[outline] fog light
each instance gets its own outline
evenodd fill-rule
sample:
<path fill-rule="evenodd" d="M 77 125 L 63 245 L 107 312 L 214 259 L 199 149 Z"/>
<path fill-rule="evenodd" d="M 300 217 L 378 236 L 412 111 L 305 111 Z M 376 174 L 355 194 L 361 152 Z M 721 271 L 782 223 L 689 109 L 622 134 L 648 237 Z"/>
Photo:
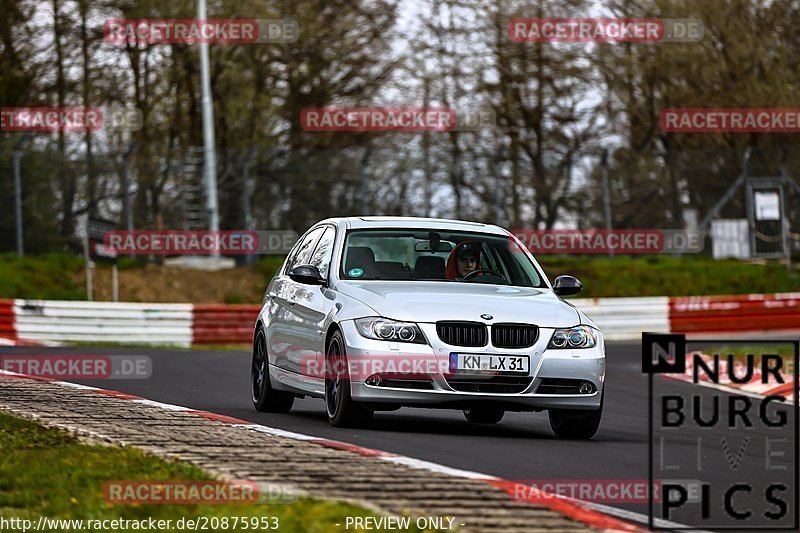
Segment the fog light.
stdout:
<path fill-rule="evenodd" d="M 381 378 L 377 375 L 370 375 L 364 382 L 368 385 L 375 386 L 379 386 L 381 383 Z"/>
<path fill-rule="evenodd" d="M 595 389 L 594 385 L 590 382 L 585 381 L 581 385 L 579 389 L 579 393 L 582 394 L 589 394 L 594 393 Z"/>

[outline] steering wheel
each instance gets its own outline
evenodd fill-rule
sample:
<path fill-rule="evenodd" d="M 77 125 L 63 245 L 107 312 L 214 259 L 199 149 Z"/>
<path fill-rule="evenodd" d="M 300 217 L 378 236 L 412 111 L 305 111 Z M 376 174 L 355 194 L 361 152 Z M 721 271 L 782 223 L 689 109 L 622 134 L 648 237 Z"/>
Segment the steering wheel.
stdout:
<path fill-rule="evenodd" d="M 496 271 L 489 269 L 478 269 L 470 272 L 463 277 L 463 281 L 467 281 L 476 276 L 480 274 L 491 274 L 499 277 L 503 279 L 508 284 L 508 280 L 502 274 Z"/>

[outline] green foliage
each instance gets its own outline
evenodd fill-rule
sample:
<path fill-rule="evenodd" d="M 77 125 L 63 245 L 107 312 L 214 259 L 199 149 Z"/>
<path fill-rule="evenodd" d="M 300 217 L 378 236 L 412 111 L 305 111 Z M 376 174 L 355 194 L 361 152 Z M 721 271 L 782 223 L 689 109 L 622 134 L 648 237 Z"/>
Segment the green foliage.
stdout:
<path fill-rule="evenodd" d="M 85 288 L 76 281 L 84 267 L 84 260 L 79 256 L 62 253 L 53 253 L 44 255 L 19 257 L 13 253 L 0 254 L 0 298 L 62 299 L 67 300 L 80 300 L 86 298 Z"/>
<path fill-rule="evenodd" d="M 757 264 L 735 260 L 716 260 L 703 256 L 636 256 L 539 256 L 538 259 L 551 281 L 558 275 L 569 274 L 578 277 L 584 283 L 584 291 L 577 297 L 680 296 L 787 292 L 800 290 L 800 274 L 797 269 L 790 273 L 784 264 L 773 262 Z"/>
<path fill-rule="evenodd" d="M 147 262 L 144 256 L 136 256 L 132 259 L 128 257 L 124 256 L 119 256 L 117 259 L 117 264 L 118 270 L 123 270 L 139 268 L 145 266 Z"/>
<path fill-rule="evenodd" d="M 266 257 L 258 261 L 251 266 L 253 270 L 263 276 L 266 281 L 271 280 L 282 264 L 285 258 L 284 256 L 266 256 Z"/>
<path fill-rule="evenodd" d="M 224 303 L 229 304 L 238 304 L 249 303 L 245 297 L 241 293 L 235 292 L 230 292 L 225 295 L 224 299 Z"/>

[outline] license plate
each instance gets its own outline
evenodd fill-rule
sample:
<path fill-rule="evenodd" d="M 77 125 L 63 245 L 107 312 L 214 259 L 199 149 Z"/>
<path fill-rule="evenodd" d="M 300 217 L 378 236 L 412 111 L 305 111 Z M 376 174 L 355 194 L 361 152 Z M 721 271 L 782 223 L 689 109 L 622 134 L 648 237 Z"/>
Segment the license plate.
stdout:
<path fill-rule="evenodd" d="M 525 355 L 469 354 L 465 353 L 451 353 L 450 358 L 449 367 L 451 372 L 465 373 L 492 374 L 504 373 L 525 374 L 529 373 L 529 357 Z"/>

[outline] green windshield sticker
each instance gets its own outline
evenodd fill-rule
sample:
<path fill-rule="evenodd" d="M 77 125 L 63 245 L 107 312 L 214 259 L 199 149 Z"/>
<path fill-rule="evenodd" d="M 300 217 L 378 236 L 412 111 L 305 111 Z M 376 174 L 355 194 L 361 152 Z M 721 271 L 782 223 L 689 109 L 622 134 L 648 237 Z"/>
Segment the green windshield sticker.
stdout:
<path fill-rule="evenodd" d="M 353 268 L 348 271 L 348 276 L 351 277 L 361 277 L 364 273 L 363 269 L 359 268 Z"/>

